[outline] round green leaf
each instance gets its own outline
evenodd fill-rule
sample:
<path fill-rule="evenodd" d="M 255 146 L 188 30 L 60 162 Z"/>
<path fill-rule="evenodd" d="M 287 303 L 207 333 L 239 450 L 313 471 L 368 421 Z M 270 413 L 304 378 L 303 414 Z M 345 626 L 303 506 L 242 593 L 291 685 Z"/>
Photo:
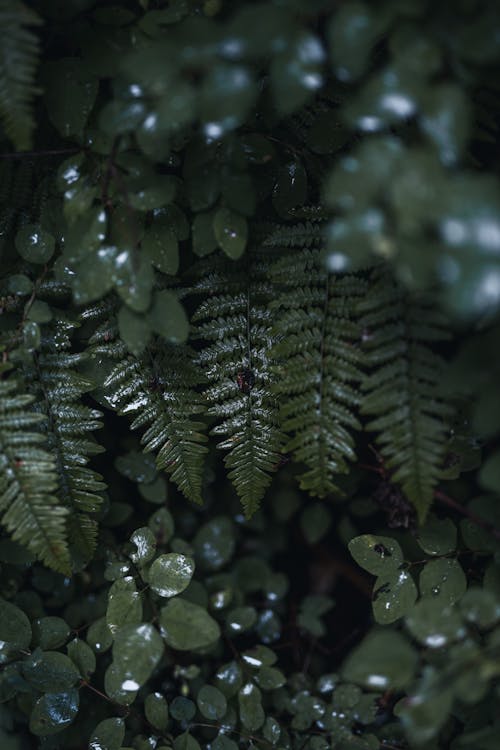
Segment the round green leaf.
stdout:
<path fill-rule="evenodd" d="M 120 750 L 125 734 L 125 724 L 122 718 L 110 718 L 102 721 L 96 726 L 91 736 L 89 743 L 89 750 Z"/>
<path fill-rule="evenodd" d="M 164 644 L 157 630 L 150 624 L 144 623 L 139 625 L 129 624 L 120 627 L 115 637 L 113 648 L 113 658 L 116 669 L 120 671 L 123 677 L 121 689 L 126 692 L 137 690 L 147 681 L 163 655 Z"/>
<path fill-rule="evenodd" d="M 274 690 L 279 688 L 286 684 L 286 679 L 283 673 L 278 669 L 268 666 L 263 666 L 256 675 L 255 679 L 260 688 L 265 691 Z"/>
<path fill-rule="evenodd" d="M 50 616 L 36 619 L 33 623 L 33 635 L 34 643 L 39 646 L 44 650 L 49 650 L 57 648 L 66 642 L 70 633 L 70 629 L 67 623 L 62 618 L 54 616 Z"/>
<path fill-rule="evenodd" d="M 168 645 L 177 650 L 188 650 L 203 648 L 213 644 L 220 636 L 220 628 L 216 621 L 200 606 L 179 598 L 174 598 L 161 610 L 160 621 L 162 634 Z"/>
<path fill-rule="evenodd" d="M 75 638 L 66 646 L 68 655 L 79 671 L 82 678 L 87 680 L 96 669 L 96 658 L 94 652 L 86 642 L 78 638 Z"/>
<path fill-rule="evenodd" d="M 99 653 L 103 653 L 109 649 L 113 642 L 113 636 L 111 631 L 106 622 L 106 618 L 102 617 L 93 622 L 90 626 L 87 633 L 87 642 L 94 652 Z"/>
<path fill-rule="evenodd" d="M 163 597 L 172 597 L 180 593 L 186 589 L 190 582 L 194 572 L 195 566 L 192 559 L 181 554 L 172 553 L 160 555 L 160 556 L 154 560 L 148 574 L 148 580 L 152 590 Z"/>
<path fill-rule="evenodd" d="M 76 667 L 69 657 L 61 653 L 54 651 L 49 651 L 43 652 L 37 649 L 28 660 L 23 663 L 23 673 L 25 678 L 29 682 L 37 689 L 43 692 L 56 693 L 66 691 L 74 686 L 79 679 L 80 675 Z"/>
<path fill-rule="evenodd" d="M 160 731 L 165 730 L 168 724 L 169 714 L 167 701 L 165 699 L 160 693 L 156 692 L 146 696 L 144 703 L 145 716 L 148 722 L 156 729 Z"/>
<path fill-rule="evenodd" d="M 193 701 L 182 696 L 176 696 L 172 702 L 170 709 L 171 716 L 178 721 L 185 722 L 191 721 L 194 717 L 196 713 L 196 707 Z"/>
<path fill-rule="evenodd" d="M 214 721 L 222 719 L 226 712 L 227 708 L 227 700 L 223 693 L 213 686 L 205 685 L 199 690 L 197 697 L 197 702 L 198 708 L 203 716 L 208 719 Z"/>
<path fill-rule="evenodd" d="M 265 720 L 265 714 L 261 700 L 261 691 L 253 684 L 248 682 L 241 687 L 238 693 L 239 713 L 241 722 L 244 728 L 250 731 L 254 731 L 260 728 L 263 724 Z"/>
<path fill-rule="evenodd" d="M 24 612 L 16 606 L 4 600 L 0 600 L 0 663 L 6 662 L 16 653 L 27 650 L 30 644 L 32 636 L 31 626 L 28 618 Z"/>
<path fill-rule="evenodd" d="M 32 733 L 38 736 L 47 736 L 55 734 L 61 731 L 71 724 L 77 715 L 79 706 L 79 691 L 75 689 L 68 690 L 70 691 L 51 693 L 46 693 L 39 698 L 34 705 L 30 717 L 29 724 L 29 728 Z"/>
<path fill-rule="evenodd" d="M 213 220 L 213 230 L 218 244 L 229 258 L 236 260 L 242 256 L 246 248 L 248 233 L 248 227 L 246 218 L 227 208 L 220 208 L 216 213 Z"/>
<path fill-rule="evenodd" d="M 378 577 L 375 584 L 373 593 L 372 602 L 374 616 L 377 622 L 381 624 L 389 624 L 394 622 L 403 616 L 410 612 L 417 598 L 418 592 L 412 577 L 407 571 L 401 570 L 389 571 L 386 575 Z"/>
<path fill-rule="evenodd" d="M 33 224 L 27 224 L 20 229 L 16 234 L 15 243 L 16 248 L 21 257 L 30 262 L 40 264 L 44 264 L 52 257 L 55 247 L 55 241 L 53 236 L 48 232 Z"/>
<path fill-rule="evenodd" d="M 218 668 L 215 674 L 215 681 L 218 688 L 227 698 L 234 697 L 242 685 L 243 681 L 242 671 L 240 665 L 235 661 L 231 661 Z"/>
<path fill-rule="evenodd" d="M 434 597 L 447 604 L 452 604 L 460 599 L 466 591 L 467 585 L 466 577 L 461 566 L 455 559 L 444 559 L 432 560 L 425 565 L 420 574 L 419 581 L 420 592 L 422 596 Z"/>
<path fill-rule="evenodd" d="M 403 554 L 400 546 L 393 538 L 366 534 L 353 538 L 348 545 L 348 549 L 355 560 L 362 568 L 375 575 L 381 575 L 393 571 L 401 565 L 403 561 Z"/>
<path fill-rule="evenodd" d="M 156 539 L 153 533 L 149 527 L 141 527 L 133 532 L 129 540 L 136 546 L 136 552 L 133 552 L 129 555 L 132 561 L 136 564 L 142 565 L 150 561 L 154 556 L 156 549 Z"/>
<path fill-rule="evenodd" d="M 381 691 L 404 688 L 412 680 L 418 659 L 417 652 L 403 635 L 394 631 L 387 631 L 379 629 L 372 632 L 349 654 L 343 668 L 343 677 L 347 680 L 363 686 L 369 689 Z"/>
<path fill-rule="evenodd" d="M 174 750 L 201 750 L 200 746 L 197 740 L 193 737 L 187 732 L 184 733 L 176 737 L 173 742 L 173 746 Z"/>
<path fill-rule="evenodd" d="M 126 624 L 133 624 L 140 623 L 142 618 L 142 602 L 141 597 L 137 590 L 135 582 L 132 576 L 126 576 L 115 581 L 110 588 L 108 596 L 108 604 L 106 614 L 106 622 L 112 634 L 115 635 L 118 629 Z"/>
<path fill-rule="evenodd" d="M 241 606 L 243 607 L 238 607 L 231 610 L 226 614 L 226 624 L 230 632 L 235 633 L 240 633 L 250 629 L 254 626 L 257 620 L 257 612 L 255 608 L 251 606 Z"/>

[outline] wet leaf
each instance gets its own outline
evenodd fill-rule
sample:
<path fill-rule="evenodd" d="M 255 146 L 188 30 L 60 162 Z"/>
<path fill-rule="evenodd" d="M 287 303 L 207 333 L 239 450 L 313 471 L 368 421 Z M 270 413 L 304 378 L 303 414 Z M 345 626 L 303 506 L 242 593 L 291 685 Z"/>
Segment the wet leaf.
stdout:
<path fill-rule="evenodd" d="M 498 600 L 490 590 L 484 589 L 477 587 L 470 587 L 464 594 L 460 601 L 460 610 L 465 619 L 469 622 L 481 628 L 489 628 L 500 620 L 500 605 Z"/>
<path fill-rule="evenodd" d="M 168 724 L 169 714 L 167 701 L 165 699 L 159 692 L 155 692 L 146 696 L 144 703 L 145 716 L 148 722 L 156 729 L 160 731 L 165 730 Z"/>
<path fill-rule="evenodd" d="M 393 571 L 398 568 L 403 562 L 403 555 L 399 544 L 393 539 L 389 537 L 377 536 L 367 534 L 365 535 L 356 537 L 351 540 L 348 545 L 349 550 L 354 559 L 362 568 L 375 575 L 385 574 Z"/>
<path fill-rule="evenodd" d="M 38 264 L 45 264 L 52 256 L 55 249 L 55 241 L 53 236 L 48 232 L 42 229 L 38 225 L 32 224 L 26 224 L 17 232 L 15 240 L 16 249 L 21 257 L 30 262 Z"/>
<path fill-rule="evenodd" d="M 197 702 L 198 708 L 203 716 L 208 719 L 214 721 L 222 719 L 226 713 L 227 707 L 227 701 L 225 696 L 216 688 L 210 685 L 204 685 L 199 691 L 197 697 Z"/>
<path fill-rule="evenodd" d="M 86 642 L 78 638 L 75 638 L 67 644 L 67 651 L 68 655 L 79 671 L 81 677 L 86 680 L 93 674 L 96 668 L 96 658 L 94 652 Z"/>
<path fill-rule="evenodd" d="M 428 562 L 421 571 L 419 579 L 419 586 L 421 595 L 439 599 L 443 603 L 452 604 L 460 599 L 466 591 L 467 585 L 467 581 L 462 568 L 456 560 L 452 559 L 440 559 Z"/>
<path fill-rule="evenodd" d="M 102 721 L 96 726 L 91 736 L 89 743 L 89 750 L 120 750 L 125 734 L 125 724 L 122 718 L 110 718 Z"/>
<path fill-rule="evenodd" d="M 171 716 L 178 721 L 185 722 L 191 721 L 194 717 L 196 713 L 196 706 L 193 701 L 182 696 L 177 696 L 172 702 L 170 709 Z"/>
<path fill-rule="evenodd" d="M 160 556 L 154 560 L 148 573 L 148 581 L 153 591 L 163 597 L 172 597 L 180 593 L 186 589 L 190 582 L 194 572 L 194 560 L 181 554 L 173 553 L 169 553 Z"/>
<path fill-rule="evenodd" d="M 74 686 L 79 678 L 79 674 L 75 666 L 68 656 L 55 651 L 44 651 L 36 650 L 29 659 L 23 663 L 23 673 L 26 679 L 37 689 L 44 692 L 56 693 L 66 691 Z"/>
<path fill-rule="evenodd" d="M 214 229 L 214 212 L 205 212 L 203 213 L 197 213 L 194 219 L 192 227 L 193 243 L 193 252 L 199 257 L 203 257 L 211 253 L 217 248 L 218 244 Z"/>
<path fill-rule="evenodd" d="M 303 32 L 294 39 L 290 40 L 286 48 L 282 53 L 277 55 L 271 67 L 271 83 L 277 108 L 281 114 L 288 114 L 304 104 L 323 84 L 323 78 L 322 69 L 325 56 L 322 44 L 319 38 L 311 34 Z"/>
<path fill-rule="evenodd" d="M 79 706 L 79 691 L 75 689 L 63 692 L 46 693 L 35 702 L 29 720 L 29 728 L 32 733 L 38 736 L 47 736 L 55 734 L 61 731 L 71 724 L 77 715 Z"/>
<path fill-rule="evenodd" d="M 137 624 L 141 622 L 142 616 L 142 602 L 141 597 L 137 590 L 135 582 L 132 576 L 128 576 L 117 580 L 111 586 L 108 596 L 108 604 L 106 614 L 106 622 L 113 636 L 115 636 L 119 628 L 127 624 Z"/>
<path fill-rule="evenodd" d="M 62 618 L 54 616 L 39 618 L 33 622 L 33 637 L 35 644 L 39 646 L 44 650 L 50 650 L 58 648 L 65 643 L 68 638 L 70 633 L 70 629 L 67 623 Z"/>
<path fill-rule="evenodd" d="M 265 714 L 261 700 L 261 691 L 253 684 L 248 682 L 243 685 L 238 694 L 239 712 L 241 722 L 244 728 L 250 731 L 255 731 L 261 727 L 265 720 Z"/>
<path fill-rule="evenodd" d="M 230 259 L 236 260 L 242 256 L 246 248 L 248 233 L 248 227 L 246 218 L 227 208 L 220 208 L 215 214 L 213 221 L 213 226 L 214 234 L 218 244 Z"/>
<path fill-rule="evenodd" d="M 375 619 L 378 623 L 386 625 L 394 622 L 411 611 L 418 595 L 416 586 L 410 573 L 404 570 L 393 570 L 377 578 L 373 591 L 372 604 Z"/>
<path fill-rule="evenodd" d="M 113 647 L 113 660 L 116 670 L 121 673 L 123 680 L 121 689 L 126 692 L 138 690 L 149 678 L 163 655 L 164 644 L 157 630 L 151 624 L 143 623 L 139 625 L 131 624 L 122 625 L 116 634 Z"/>
<path fill-rule="evenodd" d="M 187 732 L 186 732 L 174 738 L 173 745 L 174 750 L 201 750 L 200 746 L 197 740 L 191 735 Z"/>
<path fill-rule="evenodd" d="M 168 645 L 177 650 L 187 650 L 203 648 L 211 645 L 216 642 L 220 635 L 220 629 L 216 621 L 200 606 L 179 598 L 174 598 L 161 610 L 160 617 L 161 632 Z"/>
<path fill-rule="evenodd" d="M 111 631 L 107 624 L 105 616 L 93 622 L 90 626 L 87 633 L 87 642 L 94 652 L 99 653 L 103 653 L 109 649 L 113 642 L 113 636 Z"/>
<path fill-rule="evenodd" d="M 153 533 L 149 527 L 141 527 L 133 532 L 129 540 L 136 546 L 137 551 L 130 554 L 130 558 L 135 564 L 142 565 L 150 561 L 154 556 L 156 549 L 156 539 Z"/>
<path fill-rule="evenodd" d="M 32 636 L 32 630 L 29 620 L 24 612 L 19 608 L 13 604 L 4 600 L 0 600 L 0 663 L 4 663 L 18 652 L 27 650 L 30 644 Z"/>

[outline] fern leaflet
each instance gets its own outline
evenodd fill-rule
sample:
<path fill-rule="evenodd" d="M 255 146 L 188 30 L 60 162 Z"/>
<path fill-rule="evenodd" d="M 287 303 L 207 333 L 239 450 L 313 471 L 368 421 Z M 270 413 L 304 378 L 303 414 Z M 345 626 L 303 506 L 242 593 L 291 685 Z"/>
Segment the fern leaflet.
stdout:
<path fill-rule="evenodd" d="M 389 275 L 382 275 L 377 271 L 368 295 L 359 305 L 368 361 L 372 369 L 361 386 L 364 393 L 361 411 L 372 418 L 365 428 L 377 433 L 376 441 L 389 469 L 393 471 L 393 481 L 399 483 L 417 511 L 421 522 L 424 518 L 432 501 L 434 488 L 439 480 L 447 444 L 448 427 L 453 411 L 440 391 L 444 362 L 431 347 L 447 338 L 443 317 L 423 299 L 411 299 Z"/>
<path fill-rule="evenodd" d="M 355 276 L 336 276 L 328 273 L 319 250 L 304 250 L 279 261 L 273 269 L 273 278 L 282 290 L 272 307 L 279 313 L 275 329 L 280 339 L 273 352 L 281 362 L 276 388 L 280 395 L 282 428 L 290 436 L 286 448 L 308 470 L 300 476 L 301 487 L 314 495 L 322 497 L 332 492 L 339 492 L 334 475 L 348 472 L 347 460 L 355 459 L 353 431 L 361 427 L 355 414 L 359 403 L 359 387 L 363 374 L 361 369 L 363 357 L 360 347 L 360 332 L 356 317 L 356 308 L 366 289 L 365 283 Z"/>
<path fill-rule="evenodd" d="M 21 383 L 11 378 L 0 382 L 0 511 L 3 523 L 14 539 L 32 551 L 40 560 L 61 573 L 69 574 L 71 570 L 69 553 L 66 537 L 66 522 L 68 518 L 68 509 L 59 504 L 56 496 L 57 478 L 55 459 L 45 448 L 46 438 L 40 431 L 40 425 L 45 421 L 45 417 L 33 409 L 34 395 L 21 392 Z"/>
<path fill-rule="evenodd" d="M 224 459 L 232 481 L 248 516 L 255 512 L 278 464 L 283 440 L 278 424 L 278 412 L 275 397 L 271 389 L 273 378 L 270 351 L 274 342 L 271 330 L 271 313 L 267 306 L 272 294 L 272 287 L 265 279 L 269 264 L 254 254 L 248 253 L 247 263 L 237 267 L 218 255 L 200 266 L 200 280 L 194 285 L 193 292 L 207 295 L 192 318 L 197 325 L 195 335 L 209 343 L 199 352 L 198 361 L 211 385 L 204 394 L 209 404 L 209 414 L 217 419 L 211 433 L 222 438 L 217 447 L 228 452 Z"/>
<path fill-rule="evenodd" d="M 131 429 L 147 427 L 141 439 L 145 450 L 157 452 L 157 465 L 160 470 L 166 470 L 181 492 L 190 500 L 200 504 L 206 437 L 203 433 L 205 426 L 203 422 L 192 418 L 203 411 L 204 407 L 195 389 L 200 379 L 193 362 L 193 354 L 186 345 L 167 345 L 159 340 L 139 358 L 132 355 L 127 356 L 115 366 L 105 382 L 107 397 L 120 414 L 134 416 Z"/>

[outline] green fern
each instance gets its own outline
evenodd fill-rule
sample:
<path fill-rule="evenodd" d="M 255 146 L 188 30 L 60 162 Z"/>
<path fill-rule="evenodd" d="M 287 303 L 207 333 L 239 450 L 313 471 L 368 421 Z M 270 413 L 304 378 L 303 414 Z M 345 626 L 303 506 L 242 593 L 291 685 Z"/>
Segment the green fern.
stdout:
<path fill-rule="evenodd" d="M 273 379 L 271 352 L 274 341 L 271 328 L 272 318 L 268 305 L 273 293 L 272 286 L 266 279 L 269 263 L 252 253 L 247 253 L 247 262 L 236 266 L 219 255 L 200 265 L 199 278 L 192 291 L 206 295 L 192 319 L 197 325 L 194 335 L 208 343 L 198 355 L 198 364 L 211 384 L 204 394 L 210 406 L 208 413 L 217 419 L 211 433 L 222 438 L 217 447 L 228 452 L 224 462 L 248 517 L 257 509 L 279 461 L 283 438 L 278 426 L 278 413 L 275 396 L 271 390 Z"/>
<path fill-rule="evenodd" d="M 74 329 L 74 324 L 60 318 L 43 337 L 39 352 L 34 354 L 32 365 L 25 366 L 25 376 L 28 387 L 37 400 L 37 406 L 46 417 L 47 448 L 54 457 L 57 477 L 57 494 L 61 505 L 70 511 L 67 521 L 67 531 L 70 548 L 77 566 L 92 558 L 97 538 L 97 521 L 91 516 L 97 513 L 102 502 L 101 492 L 105 489 L 101 476 L 87 466 L 90 457 L 104 450 L 93 438 L 91 433 L 102 426 L 99 420 L 102 413 L 82 403 L 82 396 L 93 387 L 93 383 L 78 373 L 77 369 L 85 358 L 85 353 L 71 353 L 69 333 Z"/>
<path fill-rule="evenodd" d="M 71 569 L 66 530 L 66 523 L 68 519 L 68 509 L 60 504 L 56 496 L 58 482 L 55 456 L 45 449 L 46 439 L 39 429 L 45 421 L 45 416 L 34 411 L 34 396 L 21 391 L 23 386 L 16 379 L 0 380 L 0 511 L 3 524 L 15 540 L 29 549 L 42 561 L 59 572 L 69 574 Z"/>
<path fill-rule="evenodd" d="M 366 284 L 359 278 L 352 276 L 336 276 L 328 274 L 320 250 L 305 250 L 280 260 L 273 270 L 272 277 L 282 290 L 272 307 L 278 316 L 275 328 L 279 341 L 273 352 L 281 362 L 276 390 L 280 394 L 282 427 L 290 439 L 285 449 L 293 453 L 294 459 L 308 468 L 300 477 L 301 488 L 321 497 L 339 491 L 335 475 L 349 471 L 347 461 L 355 459 L 353 431 L 362 428 L 355 414 L 359 403 L 359 387 L 363 374 L 361 369 L 363 357 L 360 346 L 360 332 L 356 317 L 356 308 L 366 289 Z"/>
<path fill-rule="evenodd" d="M 324 243 L 325 236 L 324 227 L 321 223 L 312 221 L 305 221 L 307 222 L 288 225 L 279 225 L 270 232 L 264 241 L 264 246 L 275 247 L 297 247 L 301 248 L 315 246 Z"/>
<path fill-rule="evenodd" d="M 361 411 L 372 418 L 365 428 L 378 434 L 376 440 L 388 468 L 393 471 L 392 480 L 399 484 L 417 510 L 420 521 L 424 520 L 433 498 L 434 489 L 440 478 L 453 409 L 441 392 L 444 362 L 431 348 L 448 338 L 443 317 L 423 299 L 413 299 L 388 275 L 377 271 L 366 298 L 359 304 L 366 352 L 371 370 L 362 383 L 363 397 Z"/>
<path fill-rule="evenodd" d="M 205 409 L 195 389 L 200 380 L 199 374 L 193 364 L 193 354 L 189 347 L 181 345 L 168 345 L 158 340 L 140 358 L 130 355 L 123 358 L 114 368 L 104 383 L 108 400 L 122 415 L 133 416 L 131 429 L 146 428 L 141 440 L 145 450 L 157 452 L 157 467 L 168 472 L 172 480 L 188 499 L 200 504 L 206 437 L 203 433 L 205 426 L 203 422 L 193 419 L 194 415 L 200 414 Z"/>
<path fill-rule="evenodd" d="M 17 149 L 23 150 L 31 148 L 33 130 L 35 126 L 32 109 L 32 99 L 39 92 L 35 85 L 35 79 L 39 56 L 39 39 L 26 27 L 39 25 L 41 21 L 37 15 L 25 5 L 17 0 L 0 0 L 0 120 L 7 135 Z"/>

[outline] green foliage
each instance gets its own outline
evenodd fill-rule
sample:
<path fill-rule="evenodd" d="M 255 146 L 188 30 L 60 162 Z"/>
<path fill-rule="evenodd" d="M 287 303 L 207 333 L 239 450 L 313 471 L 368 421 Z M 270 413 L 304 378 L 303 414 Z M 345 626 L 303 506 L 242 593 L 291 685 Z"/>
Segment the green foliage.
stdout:
<path fill-rule="evenodd" d="M 498 160 L 500 14 L 495 4 L 477 0 L 449 4 L 421 2 L 190 0 L 0 1 L 0 746 L 17 750 L 231 750 L 270 746 L 280 750 L 376 750 L 414 747 L 489 750 L 498 744 L 500 597 L 499 424 L 500 244 Z"/>
<path fill-rule="evenodd" d="M 18 149 L 27 149 L 31 146 L 35 124 L 32 108 L 34 95 L 39 93 L 35 83 L 39 54 L 39 40 L 29 27 L 40 25 L 41 20 L 37 14 L 19 1 L 2 0 L 0 4 L 0 121 L 7 135 Z"/>

